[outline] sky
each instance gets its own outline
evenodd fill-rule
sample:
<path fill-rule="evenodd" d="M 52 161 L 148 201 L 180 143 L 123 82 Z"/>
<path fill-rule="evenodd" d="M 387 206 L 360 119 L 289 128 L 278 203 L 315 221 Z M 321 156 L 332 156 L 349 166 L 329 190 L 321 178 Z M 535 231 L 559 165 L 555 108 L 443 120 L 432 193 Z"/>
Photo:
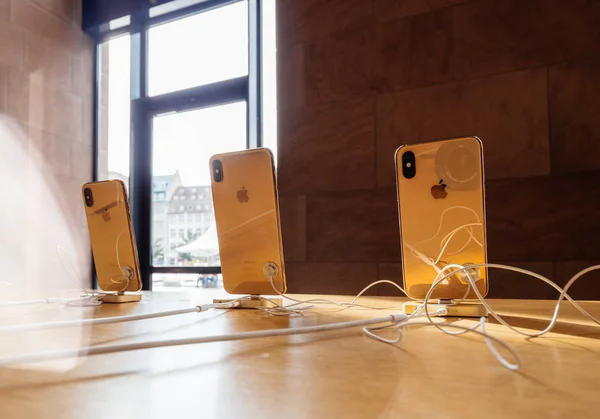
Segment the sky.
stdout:
<path fill-rule="evenodd" d="M 149 84 L 148 89 L 151 96 L 247 75 L 248 71 L 248 6 L 246 0 L 237 3 L 151 28 L 148 35 Z M 240 102 L 221 106 L 156 116 L 153 125 L 153 175 L 170 175 L 179 169 L 184 185 L 206 185 L 210 183 L 208 160 L 214 154 L 246 148 L 246 102 Z M 130 39 L 128 35 L 109 40 L 109 141 L 108 170 L 129 175 L 129 145 Z M 276 135 L 277 131 L 276 106 L 275 0 L 264 0 L 263 31 L 263 143 L 276 154 Z"/>

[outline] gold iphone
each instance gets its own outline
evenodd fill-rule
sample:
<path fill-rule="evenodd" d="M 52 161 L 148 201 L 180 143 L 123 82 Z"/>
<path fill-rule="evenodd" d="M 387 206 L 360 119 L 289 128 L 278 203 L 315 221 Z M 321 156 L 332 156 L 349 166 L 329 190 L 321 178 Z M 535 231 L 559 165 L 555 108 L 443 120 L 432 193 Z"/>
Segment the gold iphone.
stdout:
<path fill-rule="evenodd" d="M 420 300 L 424 299 L 439 272 L 448 264 L 472 265 L 487 263 L 486 248 L 484 177 L 482 143 L 478 137 L 462 137 L 404 145 L 398 148 L 395 155 L 402 258 L 403 278 L 405 289 L 409 297 Z M 437 286 L 430 298 L 445 299 L 477 298 L 464 271 L 456 272 Z M 487 268 L 473 267 L 468 270 L 482 296 L 488 294 Z M 455 272 L 453 268 L 445 273 Z"/>
<path fill-rule="evenodd" d="M 275 294 L 274 286 L 281 294 L 286 291 L 284 264 L 273 156 L 269 149 L 262 148 L 215 155 L 210 159 L 211 183 L 224 288 L 230 294 Z"/>
<path fill-rule="evenodd" d="M 90 239 L 99 288 L 104 291 L 120 292 L 129 291 L 139 291 L 142 287 L 137 252 L 125 184 L 119 180 L 104 181 L 87 183 L 82 186 L 82 192 Z"/>

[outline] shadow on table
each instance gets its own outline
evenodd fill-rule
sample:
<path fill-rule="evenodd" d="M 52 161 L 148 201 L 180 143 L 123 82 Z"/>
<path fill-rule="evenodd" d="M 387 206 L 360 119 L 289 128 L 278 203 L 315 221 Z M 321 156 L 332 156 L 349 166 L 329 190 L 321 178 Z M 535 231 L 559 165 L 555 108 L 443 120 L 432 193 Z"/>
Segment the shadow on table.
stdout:
<path fill-rule="evenodd" d="M 596 325 L 572 323 L 561 321 L 557 321 L 551 332 L 553 333 L 596 339 L 600 339 L 600 326 Z M 502 318 L 513 327 L 524 328 L 539 331 L 543 331 L 549 324 L 549 319 L 539 319 L 506 315 L 501 315 Z M 500 324 L 494 317 L 490 316 L 488 318 L 488 323 L 493 324 Z"/>

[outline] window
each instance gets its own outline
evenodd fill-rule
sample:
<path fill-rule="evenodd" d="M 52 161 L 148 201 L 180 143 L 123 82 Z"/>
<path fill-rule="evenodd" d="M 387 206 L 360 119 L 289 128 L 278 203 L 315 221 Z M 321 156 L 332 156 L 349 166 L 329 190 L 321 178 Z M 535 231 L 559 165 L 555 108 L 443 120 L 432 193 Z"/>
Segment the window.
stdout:
<path fill-rule="evenodd" d="M 131 38 L 128 34 L 108 40 L 99 46 L 99 60 L 101 64 L 99 86 L 100 101 L 97 103 L 99 119 L 97 138 L 97 171 L 96 176 L 97 180 L 118 179 L 123 180 L 129 187 L 130 163 L 130 97 L 128 93 L 130 89 L 130 70 L 131 66 L 130 53 Z"/>
<path fill-rule="evenodd" d="M 148 95 L 153 96 L 248 75 L 248 1 L 240 1 L 235 3 L 166 23 L 150 27 L 148 34 Z"/>
<path fill-rule="evenodd" d="M 262 14 L 262 54 L 263 58 L 262 73 L 262 115 L 263 119 L 262 132 L 263 146 L 269 148 L 273 154 L 275 165 L 277 165 L 277 84 L 276 77 L 277 73 L 276 68 L 276 11 L 275 6 L 276 0 L 262 0 L 263 11 Z"/>
<path fill-rule="evenodd" d="M 273 149 L 276 137 L 275 68 L 275 0 L 175 0 L 149 8 L 148 14 L 136 13 L 92 29 L 98 34 L 98 99 L 97 166 L 96 179 L 119 178 L 131 184 L 134 193 L 130 197 L 144 289 L 152 289 L 151 278 L 167 275 L 199 275 L 215 277 L 220 273 L 220 261 L 215 233 L 208 159 L 213 154 L 260 146 L 264 144 Z M 208 231 L 207 239 L 215 241 L 213 250 L 187 251 L 179 249 L 192 243 L 193 238 Z M 258 62 L 261 49 L 263 62 Z M 148 179 L 152 188 L 144 186 Z"/>
<path fill-rule="evenodd" d="M 109 29 L 114 30 L 114 29 L 118 29 L 129 25 L 130 23 L 130 16 L 125 16 L 120 18 L 111 20 L 109 23 Z"/>
<path fill-rule="evenodd" d="M 202 2 L 207 0 L 173 0 L 163 4 L 150 8 L 149 12 L 149 16 L 152 17 L 159 16 L 165 14 L 169 12 L 176 11 L 181 8 Z"/>

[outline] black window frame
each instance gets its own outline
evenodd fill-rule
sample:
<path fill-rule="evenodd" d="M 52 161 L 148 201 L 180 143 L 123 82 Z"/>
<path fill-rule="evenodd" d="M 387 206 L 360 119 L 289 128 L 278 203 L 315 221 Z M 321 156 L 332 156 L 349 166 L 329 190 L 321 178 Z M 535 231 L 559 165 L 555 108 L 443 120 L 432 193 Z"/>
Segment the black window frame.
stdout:
<path fill-rule="evenodd" d="M 152 290 L 152 273 L 221 274 L 221 266 L 198 267 L 186 266 L 153 266 L 151 253 L 152 201 L 152 121 L 155 115 L 210 107 L 243 101 L 247 103 L 247 148 L 262 147 L 262 0 L 211 0 L 206 1 L 150 18 L 148 9 L 131 15 L 129 24 L 110 31 L 107 23 L 89 31 L 94 38 L 96 47 L 95 62 L 94 117 L 94 180 L 99 180 L 99 159 L 101 84 L 101 45 L 113 37 L 129 34 L 131 41 L 131 109 L 129 198 L 138 253 L 143 290 Z M 148 96 L 148 31 L 151 26 L 176 20 L 231 4 L 246 1 L 248 5 L 248 75 L 232 79 L 153 96 Z"/>

